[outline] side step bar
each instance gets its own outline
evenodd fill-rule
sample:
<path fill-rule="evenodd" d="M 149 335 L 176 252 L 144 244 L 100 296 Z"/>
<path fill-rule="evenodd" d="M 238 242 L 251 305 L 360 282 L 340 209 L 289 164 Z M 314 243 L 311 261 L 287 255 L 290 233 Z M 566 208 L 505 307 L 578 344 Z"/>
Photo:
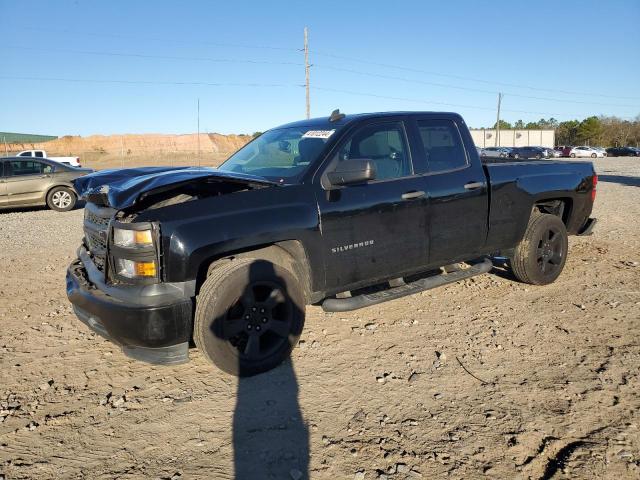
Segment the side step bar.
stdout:
<path fill-rule="evenodd" d="M 329 298 L 323 301 L 322 306 L 323 310 L 327 312 L 341 312 L 350 311 L 410 295 L 423 291 L 438 287 L 478 275 L 489 272 L 493 266 L 492 262 L 489 258 L 485 258 L 479 263 L 473 264 L 470 268 L 457 270 L 450 273 L 444 273 L 424 278 L 399 286 L 373 293 L 367 293 L 347 298 Z"/>

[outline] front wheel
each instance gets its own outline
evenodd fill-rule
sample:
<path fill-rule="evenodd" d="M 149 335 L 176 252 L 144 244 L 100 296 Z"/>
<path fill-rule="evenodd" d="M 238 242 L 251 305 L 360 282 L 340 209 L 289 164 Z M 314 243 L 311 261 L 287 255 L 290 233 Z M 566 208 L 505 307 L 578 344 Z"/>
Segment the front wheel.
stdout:
<path fill-rule="evenodd" d="M 510 262 L 513 273 L 520 281 L 531 284 L 544 285 L 554 282 L 563 270 L 566 260 L 568 248 L 568 238 L 565 226 L 561 219 L 554 215 L 540 213 L 536 211 L 530 219 L 524 237 L 516 248 Z"/>
<path fill-rule="evenodd" d="M 197 298 L 194 322 L 194 342 L 208 360 L 227 373 L 243 377 L 258 374 L 274 368 L 287 358 L 300 338 L 304 323 L 304 296 L 300 286 L 301 282 L 289 270 L 265 260 L 253 259 L 237 259 L 213 269 L 201 288 Z"/>
<path fill-rule="evenodd" d="M 591 154 L 591 158 L 596 158 L 597 156 L 597 154 L 593 153 Z"/>
<path fill-rule="evenodd" d="M 575 153 L 571 153 L 570 156 L 571 158 L 575 158 L 576 156 L 576 154 Z"/>
<path fill-rule="evenodd" d="M 50 209 L 61 212 L 73 209 L 77 200 L 76 194 L 69 187 L 56 187 L 51 190 L 47 196 L 47 204 Z"/>

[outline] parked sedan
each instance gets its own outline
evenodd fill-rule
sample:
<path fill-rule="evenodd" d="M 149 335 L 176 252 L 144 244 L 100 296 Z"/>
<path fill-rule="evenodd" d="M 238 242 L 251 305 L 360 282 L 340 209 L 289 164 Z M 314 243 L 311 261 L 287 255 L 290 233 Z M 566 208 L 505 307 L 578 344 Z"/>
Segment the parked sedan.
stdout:
<path fill-rule="evenodd" d="M 589 157 L 593 158 L 600 157 L 604 157 L 604 153 L 600 151 L 593 147 L 585 146 L 578 146 L 572 148 L 569 154 L 571 158 Z"/>
<path fill-rule="evenodd" d="M 602 153 L 604 157 L 607 157 L 607 153 L 605 148 L 601 147 L 593 147 L 595 150 Z"/>
<path fill-rule="evenodd" d="M 606 149 L 607 155 L 610 156 L 640 156 L 640 149 L 633 147 L 612 147 Z"/>
<path fill-rule="evenodd" d="M 528 146 L 524 147 L 517 147 L 513 148 L 511 154 L 513 158 L 530 159 L 538 159 L 549 158 L 550 154 L 550 149 L 544 147 L 534 146 Z"/>
<path fill-rule="evenodd" d="M 72 167 L 47 159 L 28 159 L 16 157 L 0 158 L 0 208 L 10 208 L 28 206 L 46 205 L 53 210 L 60 211 L 67 211 L 75 207 L 78 196 L 71 183 L 73 179 L 94 172 L 90 169 Z"/>
<path fill-rule="evenodd" d="M 507 147 L 485 147 L 483 150 L 483 156 L 491 158 L 506 158 L 510 156 L 511 149 Z"/>

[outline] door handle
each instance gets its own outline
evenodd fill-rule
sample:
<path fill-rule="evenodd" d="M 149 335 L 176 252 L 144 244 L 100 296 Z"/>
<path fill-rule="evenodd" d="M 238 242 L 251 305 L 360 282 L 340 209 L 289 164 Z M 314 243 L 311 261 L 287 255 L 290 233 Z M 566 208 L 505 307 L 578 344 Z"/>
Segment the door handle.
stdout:
<path fill-rule="evenodd" d="M 424 197 L 426 192 L 422 191 L 411 191 L 405 193 L 401 195 L 402 200 L 410 200 Z"/>
<path fill-rule="evenodd" d="M 464 185 L 464 187 L 465 189 L 470 190 L 476 189 L 484 187 L 484 183 L 482 182 L 471 182 Z"/>

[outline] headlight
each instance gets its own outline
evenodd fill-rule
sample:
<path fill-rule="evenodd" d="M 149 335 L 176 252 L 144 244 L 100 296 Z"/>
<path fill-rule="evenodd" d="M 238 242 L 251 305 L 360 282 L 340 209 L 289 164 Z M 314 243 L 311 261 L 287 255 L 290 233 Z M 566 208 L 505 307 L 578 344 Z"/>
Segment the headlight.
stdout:
<path fill-rule="evenodd" d="M 116 273 L 121 276 L 129 278 L 155 278 L 157 270 L 155 261 L 137 261 L 117 258 L 115 261 Z"/>
<path fill-rule="evenodd" d="M 120 247 L 130 248 L 134 247 L 148 247 L 153 246 L 153 241 L 151 229 L 143 230 L 134 230 L 114 228 L 113 233 L 114 244 Z"/>

